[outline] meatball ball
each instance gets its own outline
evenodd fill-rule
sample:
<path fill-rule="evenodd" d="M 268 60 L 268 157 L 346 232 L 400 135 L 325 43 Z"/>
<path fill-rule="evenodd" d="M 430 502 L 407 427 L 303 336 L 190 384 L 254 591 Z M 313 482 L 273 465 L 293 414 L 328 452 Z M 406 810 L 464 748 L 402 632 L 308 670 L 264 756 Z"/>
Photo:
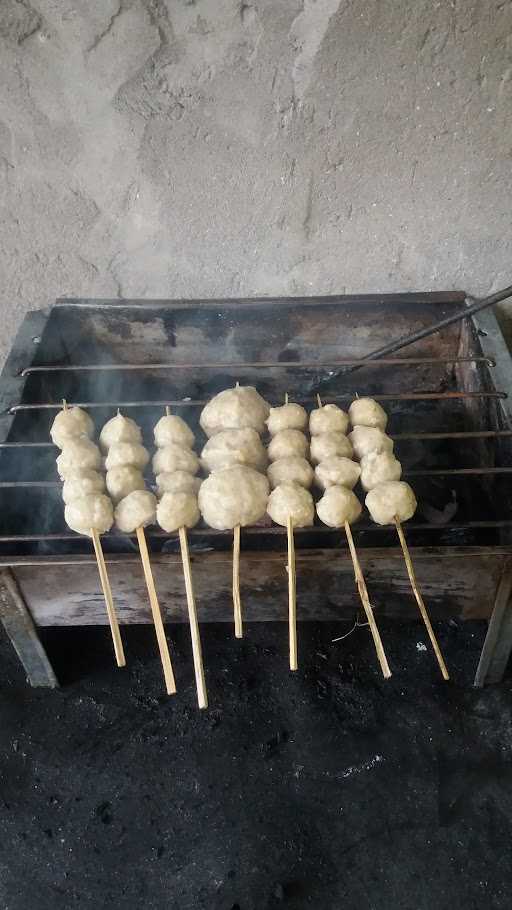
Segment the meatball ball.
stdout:
<path fill-rule="evenodd" d="M 361 472 L 359 465 L 351 459 L 340 456 L 331 456 L 318 464 L 315 468 L 315 483 L 319 488 L 324 490 L 332 486 L 337 485 L 351 489 L 355 486 L 359 479 Z"/>
<path fill-rule="evenodd" d="M 213 472 L 239 464 L 244 464 L 264 472 L 268 462 L 267 455 L 258 433 L 253 428 L 223 430 L 209 439 L 201 453 L 201 465 L 206 472 Z"/>
<path fill-rule="evenodd" d="M 161 473 L 156 476 L 157 496 L 160 497 L 166 493 L 194 493 L 196 496 L 201 485 L 201 479 L 192 475 L 186 471 L 178 470 L 179 471 Z"/>
<path fill-rule="evenodd" d="M 192 431 L 183 419 L 176 415 L 166 415 L 161 417 L 154 428 L 154 437 L 156 446 L 161 448 L 171 443 L 174 443 L 184 448 L 192 448 L 194 444 L 194 435 Z"/>
<path fill-rule="evenodd" d="M 153 458 L 153 471 L 155 475 L 163 473 L 171 473 L 177 471 L 184 471 L 193 475 L 198 473 L 200 466 L 200 461 L 196 454 L 191 450 L 183 447 L 174 443 L 170 443 L 162 448 L 158 449 Z"/>
<path fill-rule="evenodd" d="M 111 445 L 105 460 L 105 467 L 108 472 L 116 467 L 129 465 L 142 470 L 145 468 L 149 461 L 149 454 L 145 447 L 138 443 L 122 442 L 118 442 Z"/>
<path fill-rule="evenodd" d="M 101 466 L 101 454 L 99 448 L 88 438 L 84 436 L 66 441 L 61 453 L 56 460 L 57 468 L 60 477 L 63 481 L 68 477 L 86 470 L 98 470 Z"/>
<path fill-rule="evenodd" d="M 91 530 L 96 530 L 100 535 L 110 530 L 113 522 L 113 509 L 111 501 L 107 496 L 99 493 L 93 493 L 72 501 L 65 506 L 65 520 L 70 529 L 85 536 L 92 537 Z"/>
<path fill-rule="evenodd" d="M 293 527 L 307 527 L 312 525 L 314 520 L 314 503 L 310 492 L 297 484 L 286 483 L 278 486 L 271 492 L 268 500 L 267 511 L 272 520 L 276 523 L 286 527 L 290 516 Z"/>
<path fill-rule="evenodd" d="M 68 407 L 57 413 L 50 430 L 50 435 L 54 445 L 62 449 L 67 442 L 82 436 L 92 437 L 94 433 L 94 425 L 90 416 L 83 410 L 78 407 Z"/>
<path fill-rule="evenodd" d="M 80 499 L 90 494 L 101 493 L 105 490 L 105 484 L 103 476 L 95 470 L 84 470 L 67 476 L 63 484 L 62 495 L 65 505 L 73 501 L 73 500 Z"/>
<path fill-rule="evenodd" d="M 352 426 L 363 426 L 381 429 L 383 432 L 386 428 L 388 418 L 386 413 L 379 403 L 370 398 L 358 398 L 352 402 L 349 408 L 349 415 Z"/>
<path fill-rule="evenodd" d="M 365 500 L 365 504 L 373 520 L 379 525 L 394 524 L 395 515 L 400 521 L 406 521 L 414 515 L 417 507 L 417 502 L 412 488 L 406 483 L 402 481 L 389 481 L 378 485 L 368 492 Z"/>
<path fill-rule="evenodd" d="M 295 483 L 307 489 L 311 487 L 313 480 L 313 469 L 307 460 L 303 458 L 293 456 L 291 457 L 278 459 L 269 466 L 267 474 L 272 489 L 282 484 L 291 483 Z"/>
<path fill-rule="evenodd" d="M 268 447 L 268 457 L 271 463 L 280 459 L 293 457 L 306 458 L 308 453 L 309 448 L 307 438 L 302 432 L 292 429 L 287 429 L 276 433 L 271 440 Z"/>
<path fill-rule="evenodd" d="M 324 494 L 317 504 L 317 513 L 322 522 L 330 527 L 336 528 L 343 527 L 345 523 L 351 524 L 358 519 L 362 511 L 362 507 L 359 501 L 353 492 L 345 487 L 336 485 L 328 487 L 325 491 Z"/>
<path fill-rule="evenodd" d="M 109 470 L 106 475 L 106 484 L 107 490 L 114 503 L 118 503 L 132 492 L 145 489 L 145 482 L 141 471 L 137 468 L 131 465 L 120 465 Z"/>
<path fill-rule="evenodd" d="M 283 430 L 292 429 L 304 431 L 306 429 L 308 420 L 306 411 L 301 405 L 294 403 L 287 403 L 279 407 L 270 408 L 270 413 L 266 422 L 268 430 L 271 436 Z"/>
<path fill-rule="evenodd" d="M 139 528 L 145 527 L 155 522 L 157 501 L 155 496 L 150 492 L 146 490 L 137 490 L 130 493 L 117 504 L 115 511 L 115 521 L 117 526 L 122 532 L 130 534 L 134 532 Z"/>
<path fill-rule="evenodd" d="M 269 405 L 259 394 L 253 386 L 237 386 L 234 388 L 225 390 L 216 395 L 204 408 L 200 417 L 200 424 L 208 438 L 225 429 L 241 429 L 249 427 L 261 434 L 265 429 L 265 422 L 269 414 Z"/>
<path fill-rule="evenodd" d="M 400 480 L 402 469 L 401 464 L 392 453 L 388 452 L 377 453 L 372 451 L 361 459 L 361 482 L 363 489 L 367 492 L 382 482 Z"/>
<path fill-rule="evenodd" d="M 191 528 L 197 524 L 200 518 L 200 514 L 196 494 L 188 492 L 179 492 L 175 493 L 164 493 L 157 507 L 157 522 L 166 532 L 170 533 L 177 530 L 182 527 Z"/>
<path fill-rule="evenodd" d="M 326 433 L 337 433 L 346 434 L 349 424 L 349 416 L 340 408 L 336 404 L 330 403 L 313 410 L 310 414 L 309 423 L 310 435 L 322 435 Z"/>
<path fill-rule="evenodd" d="M 265 515 L 269 489 L 268 478 L 249 467 L 245 466 L 236 466 L 212 474 L 202 483 L 198 496 L 199 509 L 205 521 L 210 527 L 222 530 L 232 529 L 238 525 L 243 526 L 254 524 Z"/>
<path fill-rule="evenodd" d="M 133 419 L 124 416 L 119 411 L 116 416 L 110 419 L 102 428 L 99 439 L 100 445 L 104 452 L 108 452 L 112 445 L 119 443 L 131 443 L 140 444 L 142 441 L 142 434 L 140 428 Z"/>
<path fill-rule="evenodd" d="M 392 439 L 386 435 L 383 431 L 378 428 L 373 428 L 362 426 L 356 426 L 349 435 L 349 439 L 353 447 L 354 454 L 358 460 L 372 452 L 378 453 L 387 452 L 392 452 L 394 444 Z"/>
<path fill-rule="evenodd" d="M 318 435 L 311 438 L 310 456 L 313 463 L 318 464 L 334 456 L 345 457 L 350 459 L 353 454 L 352 446 L 347 436 L 336 432 Z"/>

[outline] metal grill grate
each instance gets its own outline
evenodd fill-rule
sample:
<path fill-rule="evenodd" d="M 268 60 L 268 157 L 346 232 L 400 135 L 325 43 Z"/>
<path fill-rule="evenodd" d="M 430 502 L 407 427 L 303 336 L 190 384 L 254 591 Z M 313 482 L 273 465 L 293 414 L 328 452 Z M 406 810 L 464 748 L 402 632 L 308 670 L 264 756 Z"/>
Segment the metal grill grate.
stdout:
<path fill-rule="evenodd" d="M 412 546 L 506 546 L 512 542 L 509 476 L 512 472 L 512 436 L 508 416 L 508 384 L 500 386 L 499 379 L 508 373 L 508 358 L 500 337 L 479 336 L 476 325 L 468 320 L 408 349 L 408 356 L 366 360 L 364 356 L 407 326 L 420 327 L 460 307 L 465 295 L 455 293 L 266 301 L 123 301 L 62 301 L 46 313 L 36 313 L 25 322 L 2 377 L 3 418 L 0 424 L 0 561 L 12 564 L 14 559 L 59 557 L 89 553 L 89 543 L 66 530 L 55 467 L 56 452 L 48 439 L 49 425 L 63 398 L 90 410 L 98 430 L 117 407 L 128 410 L 141 425 L 149 449 L 151 430 L 167 404 L 185 416 L 197 435 L 198 450 L 204 441 L 198 426 L 199 410 L 213 393 L 236 382 L 253 384 L 274 404 L 281 403 L 287 390 L 294 401 L 313 406 L 318 388 L 325 402 L 349 403 L 356 394 L 368 394 L 384 402 L 390 416 L 389 429 L 408 478 L 418 494 L 419 511 L 407 528 Z M 244 530 L 244 546 L 260 550 L 281 548 L 284 529 L 264 525 Z M 394 546 L 394 531 L 371 524 L 367 516 L 354 529 L 358 547 Z M 296 531 L 299 548 L 339 547 L 339 534 L 323 526 Z M 227 549 L 232 541 L 227 533 L 199 527 L 191 532 L 192 549 Z M 134 542 L 113 531 L 104 538 L 105 551 L 112 556 L 133 552 Z M 174 551 L 177 539 L 155 528 L 148 531 L 154 551 Z M 493 314 L 484 313 L 474 319 L 493 325 Z M 340 368 L 360 366 L 356 375 L 343 375 Z"/>

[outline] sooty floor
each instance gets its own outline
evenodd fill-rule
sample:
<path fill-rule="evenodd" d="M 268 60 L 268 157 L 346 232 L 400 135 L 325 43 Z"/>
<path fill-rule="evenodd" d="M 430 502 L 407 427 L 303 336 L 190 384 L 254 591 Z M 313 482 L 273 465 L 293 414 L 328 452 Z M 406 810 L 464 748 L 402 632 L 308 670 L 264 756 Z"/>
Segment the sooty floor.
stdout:
<path fill-rule="evenodd" d="M 205 627 L 202 632 L 211 708 L 201 713 L 196 709 L 187 628 L 171 631 L 179 694 L 171 699 L 165 696 L 151 628 L 130 629 L 125 635 L 129 665 L 125 671 L 113 668 L 107 630 L 52 630 L 44 638 L 63 685 L 59 691 L 30 690 L 8 641 L 0 642 L 0 905 L 3 910 L 122 908 L 126 910 L 263 910 L 312 907 L 324 910 L 431 910 L 509 908 L 510 898 L 512 824 L 511 681 L 479 692 L 470 685 L 484 631 L 483 624 L 442 624 L 436 627 L 453 677 L 449 685 L 441 681 L 421 625 L 389 623 L 381 626 L 394 676 L 387 683 L 380 677 L 366 628 L 337 645 L 330 642 L 341 626 L 303 624 L 299 631 L 301 670 L 292 676 L 287 669 L 286 626 L 270 624 L 250 625 L 242 642 L 233 640 L 229 626 Z"/>

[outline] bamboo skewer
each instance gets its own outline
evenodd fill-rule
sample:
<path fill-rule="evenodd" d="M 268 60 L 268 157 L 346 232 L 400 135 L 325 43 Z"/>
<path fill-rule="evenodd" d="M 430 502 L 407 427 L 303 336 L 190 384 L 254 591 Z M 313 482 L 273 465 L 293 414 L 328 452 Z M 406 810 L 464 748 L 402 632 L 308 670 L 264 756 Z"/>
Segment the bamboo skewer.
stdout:
<path fill-rule="evenodd" d="M 182 560 L 189 617 L 194 667 L 199 709 L 208 708 L 208 701 L 205 680 L 198 620 L 194 594 L 186 527 L 180 527 L 179 534 Z"/>
<path fill-rule="evenodd" d="M 112 594 L 99 534 L 96 529 L 91 529 L 91 535 L 94 547 L 102 589 L 104 596 L 112 637 L 116 659 L 118 667 L 122 667 L 126 666 L 126 661 Z"/>
<path fill-rule="evenodd" d="M 355 577 L 360 598 L 364 608 L 374 643 L 376 651 L 384 678 L 390 678 L 391 673 L 378 628 L 376 624 L 363 573 L 360 564 L 349 523 L 345 522 L 344 527 L 353 564 Z"/>
<path fill-rule="evenodd" d="M 167 691 L 169 695 L 176 693 L 176 689 L 175 680 L 159 603 L 152 572 L 144 529 L 140 526 L 136 531 L 137 539 L 145 577 L 159 649 Z"/>
<path fill-rule="evenodd" d="M 236 525 L 233 530 L 233 556 L 232 579 L 233 604 L 234 612 L 234 621 L 235 637 L 239 639 L 243 638 L 242 609 L 240 591 L 240 525 Z"/>
<path fill-rule="evenodd" d="M 292 517 L 288 515 L 287 523 L 288 563 L 287 567 L 288 577 L 289 603 L 289 648 L 290 670 L 294 671 L 298 669 L 297 644 L 296 592 L 296 568 L 294 538 Z"/>
<path fill-rule="evenodd" d="M 394 520 L 404 557 L 411 586 L 430 639 L 435 654 L 444 680 L 449 680 L 449 674 L 432 626 L 428 614 L 423 598 L 419 590 L 412 561 L 406 541 L 402 526 L 399 519 L 396 515 Z"/>

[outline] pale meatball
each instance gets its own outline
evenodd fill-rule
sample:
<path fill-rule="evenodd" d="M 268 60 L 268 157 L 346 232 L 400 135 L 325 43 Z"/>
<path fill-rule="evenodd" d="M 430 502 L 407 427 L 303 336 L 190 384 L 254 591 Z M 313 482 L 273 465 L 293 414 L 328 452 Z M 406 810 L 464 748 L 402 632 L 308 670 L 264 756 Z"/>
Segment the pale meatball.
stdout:
<path fill-rule="evenodd" d="M 308 419 L 306 410 L 301 405 L 294 403 L 288 403 L 278 407 L 270 408 L 270 413 L 266 422 L 269 433 L 273 436 L 280 431 L 287 429 L 294 429 L 304 431 L 307 426 Z"/>
<path fill-rule="evenodd" d="M 105 488 L 105 484 L 103 476 L 99 472 L 92 470 L 86 470 L 67 476 L 63 484 L 62 495 L 65 505 L 90 494 L 99 493 L 103 492 Z"/>
<path fill-rule="evenodd" d="M 309 491 L 296 484 L 285 483 L 276 487 L 271 493 L 268 500 L 267 511 L 272 520 L 276 523 L 286 527 L 290 516 L 293 527 L 307 527 L 312 525 L 314 520 L 314 501 Z"/>
<path fill-rule="evenodd" d="M 225 430 L 210 438 L 203 449 L 201 455 L 201 465 L 206 472 L 213 472 L 239 464 L 244 464 L 261 471 L 265 470 L 268 462 L 267 455 L 258 433 L 250 428 L 234 430 Z"/>
<path fill-rule="evenodd" d="M 110 499 L 105 495 L 96 492 L 72 501 L 65 506 L 65 520 L 70 529 L 80 534 L 91 537 L 91 529 L 96 530 L 100 535 L 109 531 L 113 523 L 113 507 Z"/>
<path fill-rule="evenodd" d="M 57 468 L 60 478 L 63 480 L 72 475 L 87 470 L 98 470 L 102 463 L 100 450 L 91 440 L 84 436 L 79 438 L 67 440 L 61 453 L 56 460 Z"/>
<path fill-rule="evenodd" d="M 146 448 L 138 443 L 120 442 L 112 444 L 105 459 L 105 469 L 109 471 L 117 467 L 128 465 L 143 470 L 149 462 L 149 454 Z"/>
<path fill-rule="evenodd" d="M 171 443 L 175 443 L 185 448 L 192 448 L 194 444 L 194 434 L 184 420 L 180 417 L 176 415 L 166 415 L 161 417 L 154 428 L 154 436 L 156 447 L 163 447 Z"/>
<path fill-rule="evenodd" d="M 145 482 L 141 471 L 137 468 L 131 465 L 120 465 L 109 470 L 106 475 L 106 484 L 107 490 L 113 501 L 117 503 L 136 490 L 145 490 Z"/>
<path fill-rule="evenodd" d="M 349 415 L 352 426 L 362 426 L 378 428 L 384 431 L 386 428 L 388 417 L 386 413 L 379 403 L 370 398 L 358 398 L 352 402 L 349 408 Z"/>
<path fill-rule="evenodd" d="M 280 459 L 293 457 L 306 458 L 308 453 L 309 445 L 306 437 L 301 431 L 291 429 L 281 431 L 274 435 L 269 444 L 268 449 L 268 457 L 271 463 Z"/>
<path fill-rule="evenodd" d="M 201 485 L 198 496 L 199 509 L 207 525 L 220 530 L 233 529 L 236 525 L 245 526 L 254 524 L 265 515 L 269 490 L 268 478 L 249 467 L 237 466 L 210 475 Z"/>
<path fill-rule="evenodd" d="M 340 433 L 327 433 L 311 437 L 310 457 L 313 463 L 318 464 L 334 456 L 351 458 L 353 454 L 352 446 L 347 436 Z"/>
<path fill-rule="evenodd" d="M 373 520 L 380 525 L 394 524 L 395 516 L 401 521 L 406 521 L 414 515 L 417 507 L 417 502 L 412 488 L 406 483 L 402 481 L 390 481 L 379 484 L 366 495 L 365 504 Z"/>
<path fill-rule="evenodd" d="M 366 455 L 373 453 L 392 452 L 394 444 L 392 439 L 386 435 L 383 431 L 378 428 L 373 428 L 362 426 L 356 426 L 349 435 L 355 456 L 359 461 Z"/>
<path fill-rule="evenodd" d="M 115 511 L 115 521 L 117 526 L 122 532 L 130 534 L 134 532 L 139 528 L 145 527 L 155 522 L 157 501 L 155 496 L 150 492 L 146 490 L 137 490 L 130 493 L 117 504 Z"/>
<path fill-rule="evenodd" d="M 367 492 L 379 484 L 388 481 L 395 481 L 400 480 L 402 469 L 401 464 L 392 453 L 388 452 L 377 453 L 372 452 L 361 459 L 361 484 L 364 490 Z"/>
<path fill-rule="evenodd" d="M 86 412 L 78 407 L 68 407 L 57 413 L 50 430 L 50 435 L 53 442 L 56 446 L 62 449 L 67 442 L 82 436 L 92 437 L 94 433 L 94 425 L 92 420 Z"/>
<path fill-rule="evenodd" d="M 100 433 L 99 441 L 101 447 L 104 452 L 108 452 L 113 445 L 119 443 L 133 443 L 140 444 L 142 441 L 142 434 L 140 429 L 136 422 L 130 418 L 118 413 L 115 417 L 111 418 L 103 427 Z"/>
<path fill-rule="evenodd" d="M 346 412 L 339 408 L 336 404 L 330 403 L 312 411 L 310 414 L 309 423 L 310 435 L 317 435 L 336 432 L 345 435 L 349 425 L 349 418 Z"/>
<path fill-rule="evenodd" d="M 179 471 L 161 473 L 156 476 L 157 496 L 161 496 L 166 493 L 192 493 L 196 495 L 201 485 L 201 479 L 192 475 L 186 471 L 178 470 Z"/>
<path fill-rule="evenodd" d="M 197 524 L 200 518 L 200 514 L 196 494 L 188 492 L 179 492 L 175 493 L 165 493 L 157 506 L 157 521 L 163 530 L 169 533 L 177 530 L 182 527 L 191 528 Z"/>
<path fill-rule="evenodd" d="M 185 448 L 175 443 L 171 443 L 157 450 L 153 458 L 152 466 L 154 474 L 171 473 L 177 471 L 184 471 L 193 475 L 198 473 L 200 466 L 200 462 L 198 457 L 191 449 Z"/>
<path fill-rule="evenodd" d="M 351 524 L 357 520 L 361 514 L 362 507 L 358 499 L 352 491 L 343 486 L 330 486 L 326 490 L 324 494 L 317 504 L 317 513 L 322 522 L 330 527 L 337 528 L 343 527 L 345 523 Z"/>
<path fill-rule="evenodd" d="M 200 424 L 208 438 L 225 429 L 241 429 L 249 427 L 261 434 L 265 429 L 265 422 L 269 414 L 269 405 L 259 394 L 253 386 L 238 386 L 234 388 L 225 390 L 216 395 L 204 408 L 200 417 Z"/>
<path fill-rule="evenodd" d="M 358 464 L 349 458 L 338 456 L 331 456 L 318 464 L 315 468 L 315 483 L 319 488 L 324 490 L 335 485 L 339 485 L 352 490 L 358 481 L 361 474 L 361 470 Z"/>
<path fill-rule="evenodd" d="M 280 458 L 271 464 L 268 469 L 267 474 L 272 489 L 282 484 L 291 483 L 295 483 L 307 489 L 312 486 L 313 478 L 313 469 L 306 459 L 299 457 Z"/>

